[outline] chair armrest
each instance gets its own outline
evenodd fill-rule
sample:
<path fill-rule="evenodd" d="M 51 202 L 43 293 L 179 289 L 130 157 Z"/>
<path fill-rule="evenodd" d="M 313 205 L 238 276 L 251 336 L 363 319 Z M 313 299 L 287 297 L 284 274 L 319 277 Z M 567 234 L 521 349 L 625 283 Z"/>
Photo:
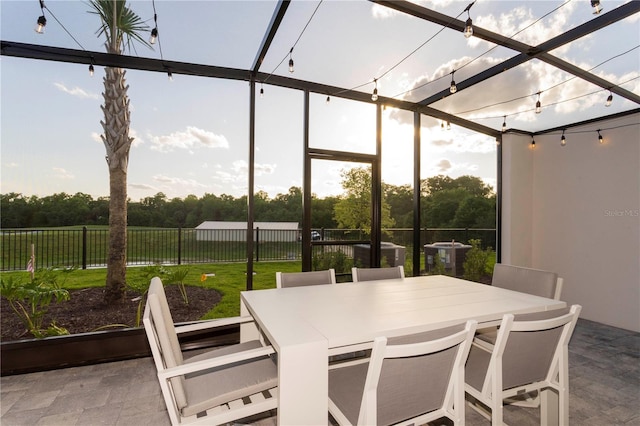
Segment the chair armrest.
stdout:
<path fill-rule="evenodd" d="M 239 316 L 235 317 L 217 319 L 197 321 L 189 324 L 174 327 L 177 334 L 208 329 L 213 328 L 231 325 L 246 323 L 254 321 L 253 317 L 249 316 Z"/>
<path fill-rule="evenodd" d="M 200 361 L 189 363 L 159 371 L 158 374 L 159 379 L 163 380 L 167 380 L 173 377 L 179 376 L 190 373 L 210 369 L 216 367 L 237 363 L 238 362 L 266 356 L 273 354 L 276 351 L 270 346 L 248 350 L 241 352 L 212 358 Z"/>
<path fill-rule="evenodd" d="M 350 345 L 333 348 L 329 349 L 328 356 L 333 356 L 350 353 L 369 350 L 373 348 L 373 341 L 368 342 Z"/>

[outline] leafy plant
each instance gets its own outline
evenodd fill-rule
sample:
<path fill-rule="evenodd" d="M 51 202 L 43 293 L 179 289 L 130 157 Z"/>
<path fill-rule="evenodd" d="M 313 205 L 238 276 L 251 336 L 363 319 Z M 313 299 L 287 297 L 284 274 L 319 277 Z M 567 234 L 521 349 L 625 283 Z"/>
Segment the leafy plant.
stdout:
<path fill-rule="evenodd" d="M 0 279 L 0 294 L 6 298 L 11 308 L 24 324 L 28 332 L 37 338 L 59 335 L 69 334 L 67 330 L 56 325 L 54 320 L 47 328 L 43 327 L 44 317 L 51 303 L 69 300 L 70 296 L 68 291 L 59 286 L 57 280 L 58 273 L 52 269 L 38 270 L 33 279 L 25 283 L 12 276 L 5 280 Z"/>
<path fill-rule="evenodd" d="M 479 282 L 486 272 L 487 262 L 492 252 L 491 247 L 484 250 L 481 247 L 481 239 L 470 239 L 469 242 L 472 247 L 467 253 L 465 261 L 463 265 L 464 271 L 464 278 L 473 281 Z"/>
<path fill-rule="evenodd" d="M 168 284 L 177 284 L 181 294 L 184 303 L 187 304 L 189 303 L 184 282 L 185 279 L 189 271 L 189 269 L 185 267 L 175 267 L 172 271 L 168 273 L 168 276 L 166 280 Z"/>

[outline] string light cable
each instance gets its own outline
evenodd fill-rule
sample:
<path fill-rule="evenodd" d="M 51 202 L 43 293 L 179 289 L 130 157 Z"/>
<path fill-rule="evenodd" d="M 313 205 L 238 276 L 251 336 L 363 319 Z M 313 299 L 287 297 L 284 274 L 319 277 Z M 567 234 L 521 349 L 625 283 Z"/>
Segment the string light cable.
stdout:
<path fill-rule="evenodd" d="M 554 13 L 572 1 L 573 0 L 567 0 L 566 2 L 556 7 L 528 25 L 524 27 L 507 38 L 512 39 L 519 34 L 524 31 L 533 26 L 553 13 Z M 423 88 L 430 84 L 440 80 L 447 77 L 448 73 L 420 85 L 414 87 L 404 92 L 396 94 L 393 98 L 397 98 L 406 94 L 413 91 Z M 458 67 L 457 70 L 460 70 L 478 60 L 500 46 L 501 45 L 497 44 L 492 47 L 469 61 Z M 456 19 L 465 12 L 464 11 L 458 15 L 455 19 Z M 448 27 L 443 27 L 441 31 L 443 30 Z"/>
<path fill-rule="evenodd" d="M 316 14 L 320 6 L 324 0 L 320 0 L 311 16 L 310 17 L 294 43 L 287 54 L 283 58 L 274 68 L 261 83 L 266 83 L 269 79 L 282 64 L 289 57 L 289 69 L 292 73 L 293 63 L 292 54 L 296 46 L 302 37 L 311 22 Z"/>
<path fill-rule="evenodd" d="M 504 118 L 504 122 L 506 122 L 506 117 L 510 117 L 515 116 L 533 111 L 535 111 L 535 108 L 529 108 L 524 110 L 519 111 L 509 114 L 503 114 L 494 116 L 478 117 L 473 120 L 491 120 L 500 118 Z M 549 107 L 564 103 L 573 101 L 577 99 L 593 95 L 609 89 L 598 89 L 585 94 L 580 95 L 567 99 L 562 100 L 545 105 L 545 107 Z M 630 82 L 640 79 L 640 76 L 636 76 L 619 84 L 613 87 L 621 86 Z M 532 95 L 528 95 L 518 98 L 520 99 L 527 98 Z"/>
<path fill-rule="evenodd" d="M 54 19 L 60 26 L 71 38 L 83 51 L 87 51 L 84 47 L 70 32 L 62 23 L 51 10 L 44 2 L 45 1 L 40 0 L 40 4 L 43 11 L 43 13 L 42 17 L 44 17 L 44 10 L 46 10 Z M 45 18 L 45 22 L 46 24 L 46 20 Z"/>
<path fill-rule="evenodd" d="M 374 79 L 350 88 L 335 92 L 334 95 L 338 95 L 344 93 L 353 91 L 369 84 L 374 83 L 384 77 L 396 68 L 406 60 L 412 56 L 446 29 L 450 28 L 450 24 L 456 20 L 475 3 L 475 0 L 470 4 L 469 4 L 465 10 L 459 13 L 456 17 L 452 17 L 448 23 L 440 28 L 439 30 L 425 41 L 395 64 L 378 77 L 374 78 Z M 415 89 L 415 88 L 397 95 L 392 98 L 396 98 Z M 449 75 L 448 73 L 432 81 L 436 81 Z"/>
<path fill-rule="evenodd" d="M 526 95 L 506 100 L 464 111 L 453 113 L 456 115 L 462 115 L 477 111 L 528 98 L 538 95 L 538 93 L 547 92 L 579 77 L 574 75 L 558 83 L 543 90 Z M 602 62 L 585 71 L 590 72 L 612 60 L 627 54 L 640 47 L 639 44 L 624 52 L 614 56 Z M 572 98 L 571 100 L 584 96 L 603 91 L 610 91 L 613 87 L 617 87 L 639 78 L 640 77 L 634 77 L 624 82 L 606 88 L 602 88 L 584 95 Z M 560 101 L 550 104 L 545 105 L 544 107 L 558 104 L 566 101 Z M 520 112 L 526 112 L 530 109 Z M 508 116 L 515 114 L 507 114 Z"/>

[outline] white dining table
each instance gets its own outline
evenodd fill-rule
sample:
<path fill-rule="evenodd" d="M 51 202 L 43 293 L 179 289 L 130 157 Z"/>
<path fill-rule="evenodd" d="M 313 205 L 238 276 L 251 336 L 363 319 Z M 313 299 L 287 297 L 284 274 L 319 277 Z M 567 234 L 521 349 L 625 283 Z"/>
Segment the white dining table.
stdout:
<path fill-rule="evenodd" d="M 251 315 L 256 322 L 241 325 L 241 341 L 259 338 L 263 334 L 277 352 L 279 383 L 278 425 L 311 425 L 328 424 L 328 363 L 329 355 L 366 347 L 378 336 L 394 336 L 440 328 L 474 319 L 482 326 L 497 323 L 505 313 L 530 313 L 566 307 L 565 302 L 498 288 L 442 275 L 399 279 L 247 291 L 241 293 L 241 315 Z M 550 413 L 545 413 L 553 423 L 554 413 L 553 408 Z"/>

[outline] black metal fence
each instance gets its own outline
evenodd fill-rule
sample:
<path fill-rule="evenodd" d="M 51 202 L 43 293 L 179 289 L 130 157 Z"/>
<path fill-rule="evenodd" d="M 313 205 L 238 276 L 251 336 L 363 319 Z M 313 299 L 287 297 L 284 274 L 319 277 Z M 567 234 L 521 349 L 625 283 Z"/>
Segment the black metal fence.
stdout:
<path fill-rule="evenodd" d="M 37 268 L 60 267 L 71 267 L 82 268 L 105 267 L 107 263 L 109 232 L 106 228 L 93 229 L 85 227 L 78 229 L 5 229 L 0 231 L 0 271 L 25 270 L 31 255 L 31 249 L 33 245 Z M 202 230 L 179 228 L 157 228 L 133 229 L 128 229 L 127 265 L 212 263 L 223 262 L 241 262 L 246 260 L 246 229 Z M 301 260 L 301 230 L 270 230 L 257 228 L 254 232 L 254 261 Z M 495 229 L 421 229 L 421 244 L 454 240 L 465 244 L 471 239 L 481 239 L 483 247 L 495 247 L 496 235 Z M 313 241 L 326 241 L 343 242 L 346 248 L 359 241 L 366 240 L 370 237 L 361 230 L 337 229 L 318 229 L 313 232 Z M 413 229 L 400 228 L 383 230 L 383 240 L 407 247 L 406 255 L 410 256 L 413 239 Z"/>

